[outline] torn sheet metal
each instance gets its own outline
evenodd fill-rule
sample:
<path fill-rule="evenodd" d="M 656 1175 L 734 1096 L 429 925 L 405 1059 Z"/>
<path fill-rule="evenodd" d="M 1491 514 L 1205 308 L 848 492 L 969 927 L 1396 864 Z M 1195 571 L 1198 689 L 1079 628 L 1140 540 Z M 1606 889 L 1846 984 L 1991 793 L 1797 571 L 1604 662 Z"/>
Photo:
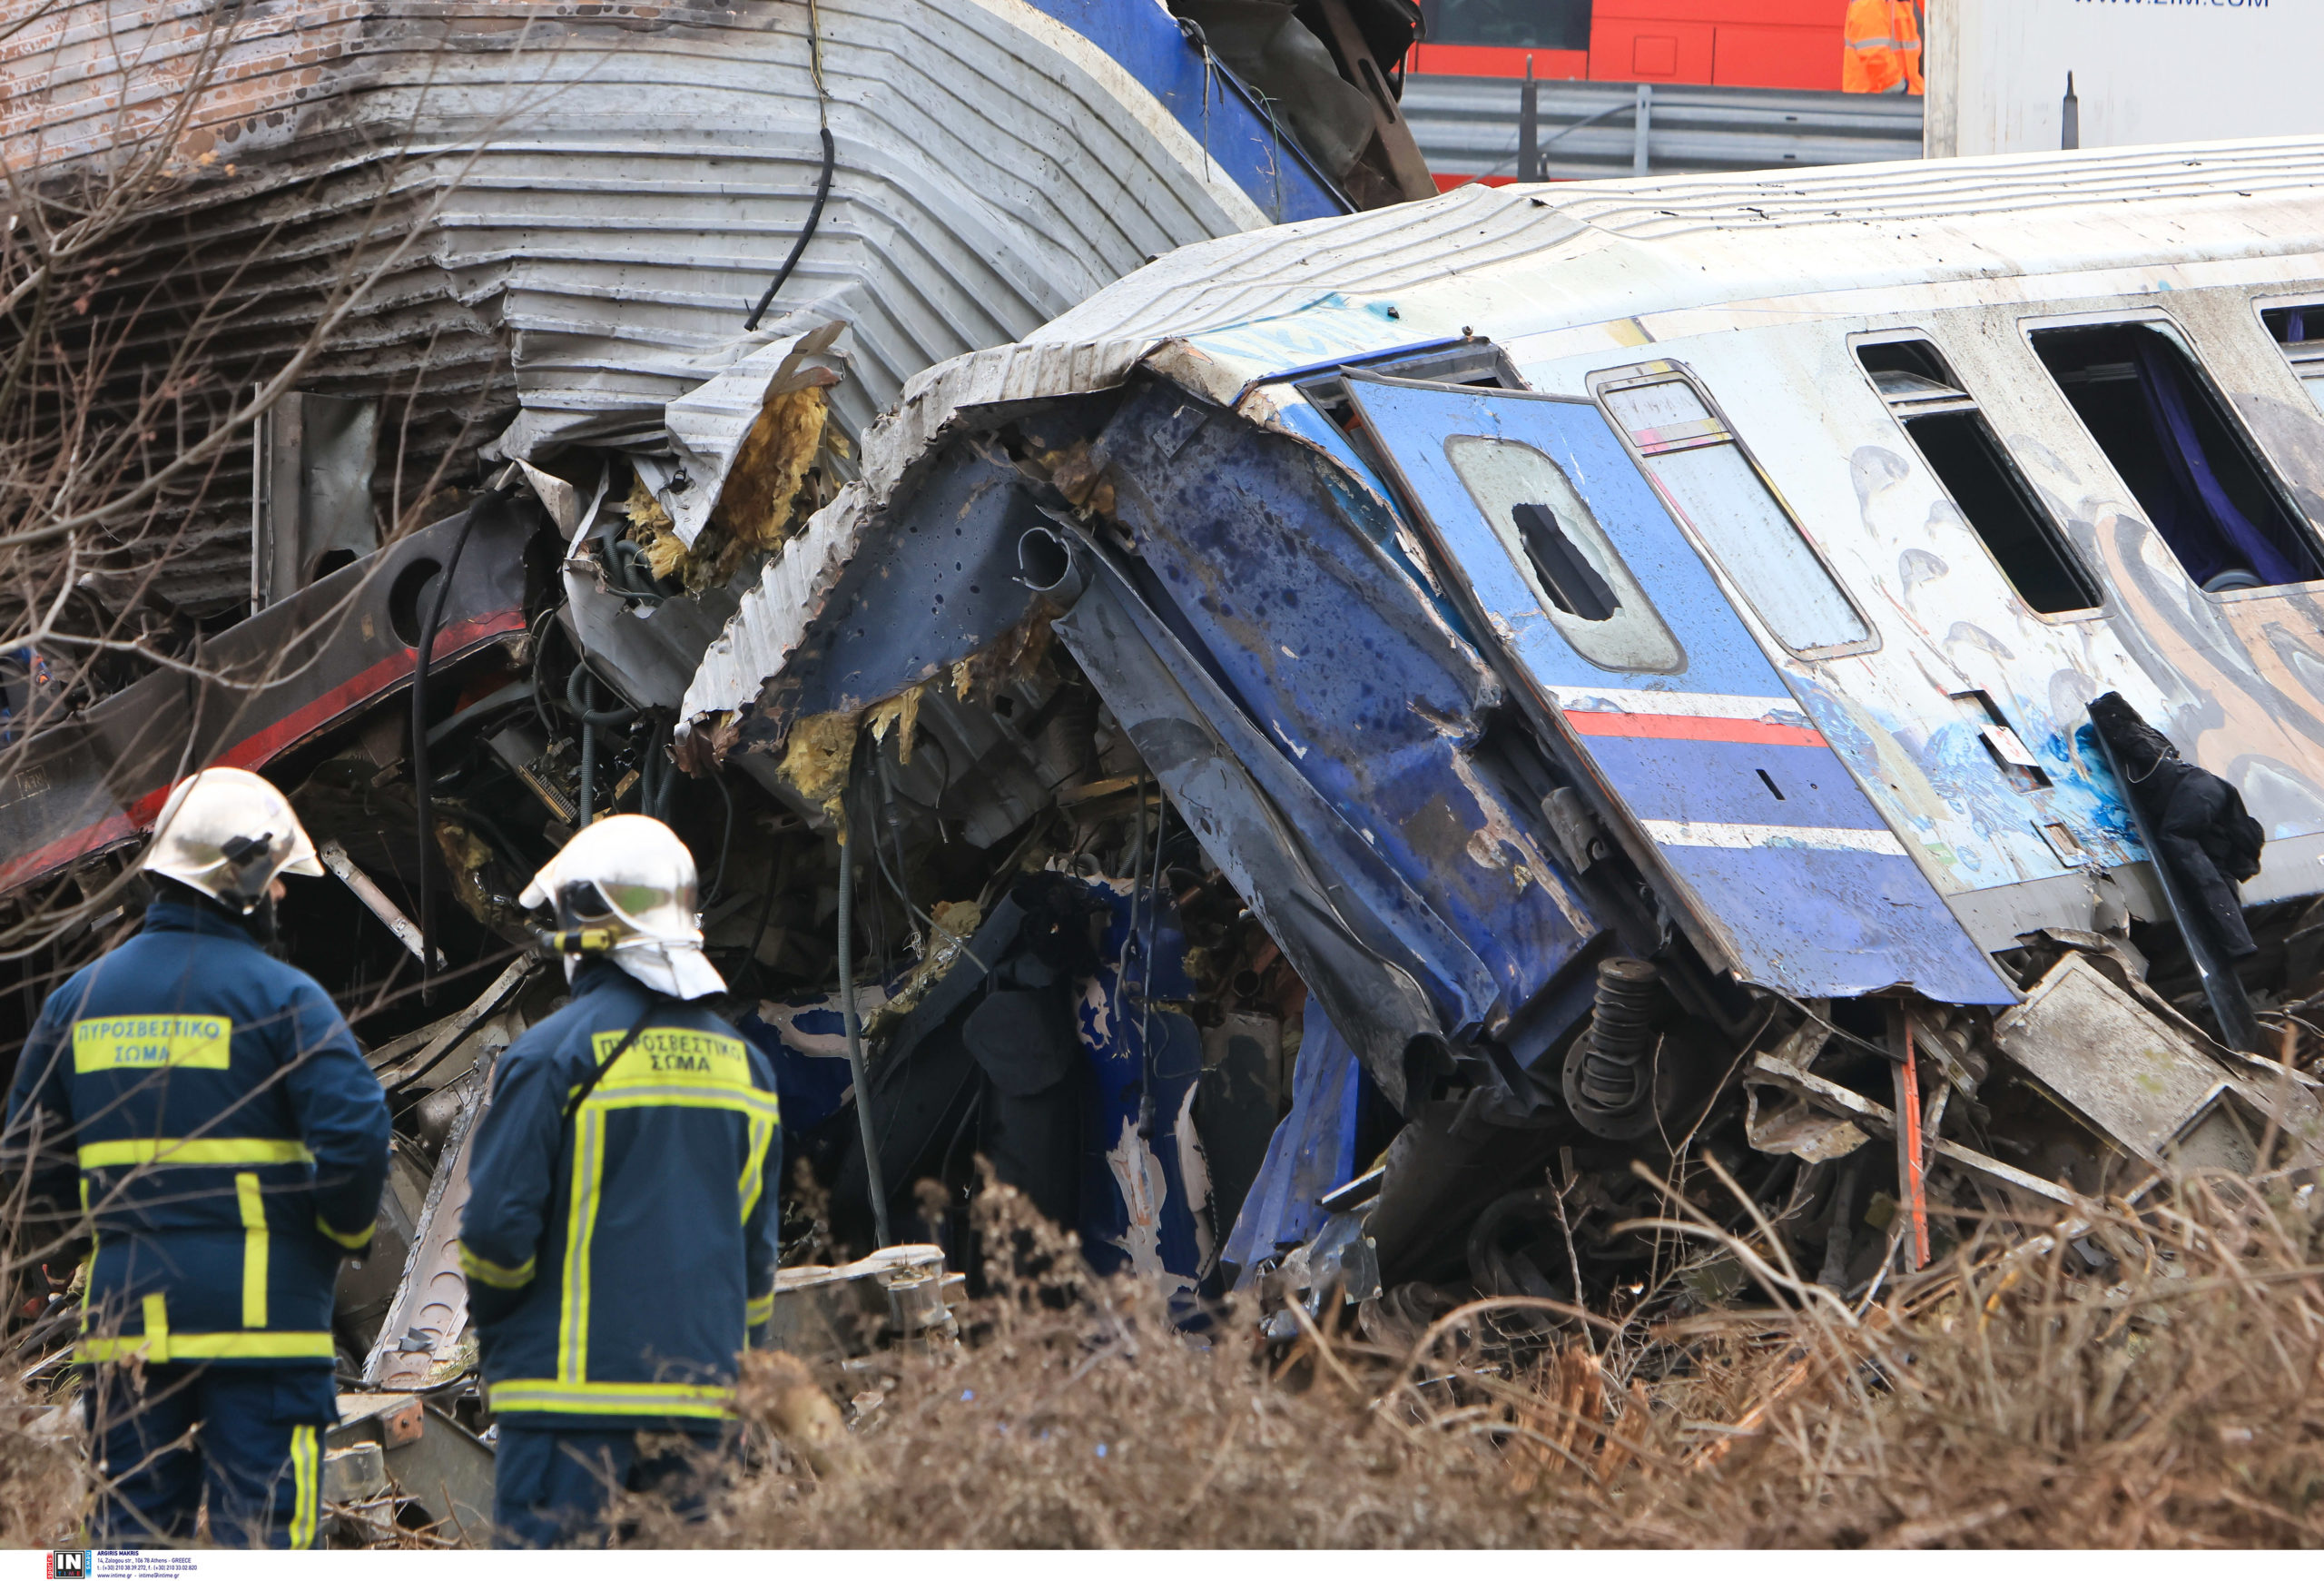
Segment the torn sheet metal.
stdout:
<path fill-rule="evenodd" d="M 1746 1135 L 1752 1148 L 1763 1152 L 1791 1154 L 1810 1164 L 1846 1156 L 1870 1140 L 1865 1132 L 1846 1120 L 1818 1112 L 1797 1098 L 1763 1102 L 1760 1083 L 1746 1082 Z"/>
<path fill-rule="evenodd" d="M 491 1098 L 486 1082 L 471 1081 L 464 1086 L 459 1110 L 439 1154 L 436 1173 L 413 1238 L 399 1293 L 381 1325 L 378 1340 L 364 1364 L 366 1383 L 379 1388 L 416 1388 L 444 1381 L 462 1369 L 463 1339 L 472 1358 L 474 1340 L 468 1336 L 469 1308 L 467 1282 L 458 1260 L 460 1219 L 469 1193 L 469 1141 Z"/>
<path fill-rule="evenodd" d="M 1905 984 L 1943 1003 L 2009 1004 L 2015 999 L 1824 739 L 1593 404 L 1354 378 L 1349 389 L 1446 563 L 1527 683 L 1536 714 L 1590 765 L 1638 858 L 1692 897 L 1689 918 L 1706 955 L 1749 981 L 1797 995 L 1848 997 Z M 1555 591 L 1542 586 L 1541 531 L 1586 563 Z M 1564 526 L 1528 528 L 1527 510 Z"/>
<path fill-rule="evenodd" d="M 225 21 L 207 88 L 186 100 L 186 72 L 210 17 L 154 1 L 49 7 L 0 44 L 0 123 L 26 182 L 61 178 L 186 118 L 170 188 L 149 204 L 150 227 L 121 246 L 95 312 L 142 311 L 148 363 L 117 365 L 124 401 L 176 349 L 153 303 L 208 299 L 163 283 L 214 278 L 237 322 L 264 301 L 261 355 L 287 353 L 330 298 L 311 285 L 382 239 L 414 234 L 308 374 L 334 397 L 379 399 L 409 431 L 383 440 L 372 498 L 382 516 L 470 471 L 478 450 L 522 410 L 517 450 L 535 458 L 551 432 L 648 450 L 665 448 L 662 408 L 780 336 L 786 315 L 807 311 L 855 325 L 854 380 L 839 393 L 838 426 L 858 436 L 921 370 L 965 351 L 1015 341 L 1109 282 L 1182 244 L 1345 207 L 1285 161 L 1261 110 L 1236 94 L 1182 94 L 1207 79 L 1202 56 L 1158 5 L 1108 6 L 1090 14 L 1122 57 L 1075 29 L 1072 8 L 1001 0 L 821 0 L 822 97 L 809 59 L 811 8 L 793 0 L 747 0 L 724 7 L 440 7 L 410 0 L 239 9 Z M 231 448 L 158 573 L 161 593 L 180 607 L 216 612 L 247 599 L 251 585 L 249 446 Z M 828 199 L 797 267 L 755 331 L 743 321 L 805 226 L 824 167 L 819 127 L 827 118 L 836 150 Z"/>
<path fill-rule="evenodd" d="M 1127 399 L 1092 450 L 1115 481 L 1117 519 L 1132 536 L 1153 589 L 1245 711 L 1265 727 L 1272 754 L 1309 784 L 1487 968 L 1495 997 L 1483 1007 L 1446 1005 L 1448 1033 L 1503 1034 L 1509 1022 L 1571 964 L 1601 927 L 1535 833 L 1536 819 L 1479 758 L 1485 716 L 1502 701 L 1499 681 L 1476 653 L 1438 618 L 1417 581 L 1341 509 L 1313 451 L 1156 382 Z M 1565 1026 L 1544 1029 L 1518 1057 L 1536 1056 Z"/>
<path fill-rule="evenodd" d="M 865 547 L 832 589 L 822 618 L 759 699 L 745 736 L 779 744 L 796 717 L 855 711 L 948 672 L 953 664 L 989 647 L 1029 615 L 1035 598 L 1019 566 L 1019 542 L 1026 531 L 1048 532 L 1049 525 L 1023 491 L 1017 470 L 999 458 L 964 446 L 940 459 L 890 515 L 893 529 Z"/>
<path fill-rule="evenodd" d="M 1203 1069 L 1200 1032 L 1178 1008 L 1194 992 L 1184 967 L 1184 940 L 1166 895 L 1157 911 L 1152 894 L 1138 894 L 1137 934 L 1131 934 L 1133 899 L 1126 884 L 1094 886 L 1106 907 L 1100 969 L 1081 984 L 1075 1006 L 1075 1027 L 1091 1074 L 1083 1104 L 1083 1181 L 1079 1227 L 1085 1254 L 1101 1275 L 1128 1270 L 1161 1290 L 1190 1292 L 1209 1266 L 1213 1246 L 1206 1177 L 1177 1145 L 1177 1123 Z"/>
<path fill-rule="evenodd" d="M 644 400 L 633 407 L 597 405 L 586 414 L 544 414 L 527 408 L 488 449 L 527 464 L 574 445 L 642 451 L 650 460 L 652 491 L 681 542 L 691 549 L 722 504 L 783 527 L 803 466 L 812 456 L 822 428 L 819 412 L 803 456 L 790 458 L 789 485 L 780 500 L 724 501 L 731 473 L 738 459 L 783 437 L 770 430 L 790 398 L 832 390 L 844 383 L 850 326 L 808 311 L 771 327 L 787 331 L 766 342 L 733 344 L 671 369 L 679 380 L 700 380 L 668 401 Z M 744 534 L 746 540 L 774 547 L 775 536 Z"/>
<path fill-rule="evenodd" d="M 704 653 L 680 707 L 687 722 L 748 707 L 758 697 L 764 682 L 781 674 L 817 624 L 861 547 L 881 542 L 891 509 L 909 501 L 906 480 L 927 464 L 930 453 L 964 410 L 1045 396 L 1059 390 L 1111 388 L 1128 378 L 1151 344 L 1142 340 L 1096 346 L 1004 346 L 955 360 L 911 380 L 899 402 L 864 438 L 859 476 L 815 515 L 743 595 L 740 608 Z"/>
<path fill-rule="evenodd" d="M 1054 629 L 1086 671 L 1206 850 L 1266 927 L 1335 1026 L 1340 1027 L 1392 1102 L 1402 1100 L 1405 1062 L 1415 1040 L 1443 1040 L 1450 1024 L 1481 1024 L 1496 999 L 1495 984 L 1481 961 L 1285 760 L 1109 567 Z"/>
<path fill-rule="evenodd" d="M 1236 1289 L 1251 1284 L 1258 1264 L 1314 1238 L 1329 1216 L 1320 1205 L 1323 1198 L 1353 1178 L 1361 1167 L 1356 1150 L 1363 1081 L 1355 1052 L 1324 1016 L 1311 1008 L 1295 1064 L 1290 1110 L 1269 1142 L 1265 1161 L 1225 1243 L 1222 1261 L 1239 1270 Z"/>
<path fill-rule="evenodd" d="M 2203 1131 L 2228 1092 L 2261 1116 L 2274 1109 L 2279 1125 L 2304 1141 L 2313 1137 L 2313 1098 L 2298 1083 L 2272 1092 L 2264 1080 L 2238 1079 L 2190 1039 L 2126 993 L 2084 954 L 2070 952 L 2028 993 L 2025 1003 L 1997 1018 L 1993 1033 L 1997 1047 L 2094 1130 L 2150 1167 L 2181 1160 L 2183 1146 Z M 2221 1152 L 2220 1138 L 2211 1137 L 2194 1150 L 2205 1161 L 2248 1171 L 2256 1161 Z"/>
<path fill-rule="evenodd" d="M 177 669 L 159 670 L 45 732 L 21 749 L 0 798 L 0 892 L 20 887 L 88 856 L 136 838 L 158 814 L 171 786 L 194 766 L 221 765 L 256 769 L 406 687 L 416 666 L 421 602 L 464 522 L 456 517 L 414 534 L 229 629 L 206 646 L 201 677 Z M 454 585 L 446 594 L 431 663 L 438 667 L 524 630 L 524 547 L 534 525 L 529 506 L 489 499 L 482 502 Z"/>

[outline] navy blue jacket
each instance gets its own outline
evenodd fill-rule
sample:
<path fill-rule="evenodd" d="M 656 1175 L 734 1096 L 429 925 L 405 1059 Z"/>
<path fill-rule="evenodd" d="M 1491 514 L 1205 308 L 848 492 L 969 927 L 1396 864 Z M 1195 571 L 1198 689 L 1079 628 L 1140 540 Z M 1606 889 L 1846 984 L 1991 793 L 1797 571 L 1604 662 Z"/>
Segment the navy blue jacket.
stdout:
<path fill-rule="evenodd" d="M 491 1407 L 497 1416 L 533 1428 L 702 1428 L 726 1413 L 746 1332 L 769 1319 L 778 1249 L 779 1111 L 773 1073 L 763 1057 L 709 1010 L 655 995 L 608 963 L 588 962 L 576 975 L 573 1002 L 522 1035 L 498 1061 L 490 1106 L 477 1124 L 460 1240 Z M 652 1002 L 650 1027 L 609 1067 L 567 1122 L 565 1112 L 591 1070 L 607 1059 Z"/>
<path fill-rule="evenodd" d="M 142 933 L 65 981 L 47 1000 L 23 1050 L 8 1106 L 6 1151 L 32 1172 L 32 1194 L 60 1208 L 78 1198 L 96 1239 L 81 1355 L 94 1361 L 142 1353 L 150 1362 L 204 1361 L 235 1365 L 330 1364 L 334 1353 L 330 1325 L 339 1260 L 369 1244 L 387 1169 L 391 1123 L 382 1090 L 330 999 L 310 977 L 266 954 L 235 920 L 192 904 L 163 900 L 150 907 Z"/>

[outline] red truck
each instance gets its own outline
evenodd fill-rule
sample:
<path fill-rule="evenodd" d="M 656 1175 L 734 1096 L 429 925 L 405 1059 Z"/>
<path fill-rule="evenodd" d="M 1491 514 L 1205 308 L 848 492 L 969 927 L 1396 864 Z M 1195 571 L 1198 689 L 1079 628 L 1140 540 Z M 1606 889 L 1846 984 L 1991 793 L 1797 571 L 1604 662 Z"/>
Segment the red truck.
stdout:
<path fill-rule="evenodd" d="M 1842 32 L 1848 0 L 1422 0 L 1426 31 L 1408 58 L 1407 71 L 1418 74 L 1522 77 L 1529 54 L 1537 77 L 1837 91 L 1840 88 Z"/>

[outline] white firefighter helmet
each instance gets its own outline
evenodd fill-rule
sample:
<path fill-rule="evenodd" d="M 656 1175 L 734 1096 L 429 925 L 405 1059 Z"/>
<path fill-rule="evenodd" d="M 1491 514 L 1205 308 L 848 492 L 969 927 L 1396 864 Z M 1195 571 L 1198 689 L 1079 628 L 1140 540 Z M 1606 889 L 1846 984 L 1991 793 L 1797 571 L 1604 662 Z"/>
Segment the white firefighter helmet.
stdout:
<path fill-rule="evenodd" d="M 282 792 L 262 777 L 242 769 L 221 766 L 203 769 L 175 786 L 157 817 L 153 837 L 140 865 L 143 869 L 182 883 L 244 913 L 255 910 L 280 873 L 320 876 L 324 873 L 312 843 Z"/>
<path fill-rule="evenodd" d="M 579 832 L 536 874 L 518 899 L 526 907 L 555 907 L 557 929 L 570 944 L 588 953 L 600 953 L 646 986 L 684 1000 L 723 992 L 726 983 L 704 955 L 696 911 L 696 865 L 685 845 L 660 820 L 637 814 L 603 817 Z"/>

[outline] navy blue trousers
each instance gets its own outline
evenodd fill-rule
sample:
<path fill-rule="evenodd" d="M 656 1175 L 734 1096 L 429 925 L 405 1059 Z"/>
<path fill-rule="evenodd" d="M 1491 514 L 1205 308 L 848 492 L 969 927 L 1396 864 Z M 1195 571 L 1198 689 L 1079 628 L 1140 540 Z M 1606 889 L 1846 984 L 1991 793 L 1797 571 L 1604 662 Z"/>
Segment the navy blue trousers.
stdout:
<path fill-rule="evenodd" d="M 336 1419 L 335 1385 L 329 1363 L 278 1367 L 166 1365 L 133 1369 L 108 1363 L 94 1369 L 82 1394 L 93 1455 L 102 1479 L 90 1537 L 94 1547 L 129 1547 L 192 1541 L 205 1491 L 212 1541 L 235 1547 L 306 1548 L 314 1545 L 320 1517 L 323 1436 Z"/>
<path fill-rule="evenodd" d="M 494 1517 L 498 1546 L 518 1548 L 550 1548 L 584 1544 L 602 1546 L 604 1517 L 616 1489 L 660 1496 L 678 1513 L 691 1517 L 702 1511 L 704 1493 L 696 1461 L 722 1446 L 723 1433 L 648 1433 L 644 1438 L 634 1429 L 567 1429 L 521 1428 L 504 1419 L 497 1431 Z"/>

